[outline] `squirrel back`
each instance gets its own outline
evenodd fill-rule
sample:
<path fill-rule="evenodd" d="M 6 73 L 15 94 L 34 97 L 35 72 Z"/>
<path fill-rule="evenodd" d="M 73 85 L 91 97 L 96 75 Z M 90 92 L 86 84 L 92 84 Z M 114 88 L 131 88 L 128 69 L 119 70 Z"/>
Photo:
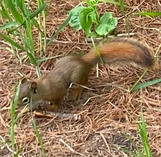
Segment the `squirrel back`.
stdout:
<path fill-rule="evenodd" d="M 89 53 L 85 54 L 87 55 L 82 56 L 82 60 L 92 65 L 94 65 L 100 61 L 99 54 L 103 61 L 104 63 L 111 64 L 118 62 L 122 63 L 123 62 L 133 62 L 140 65 L 144 67 L 152 67 L 154 63 L 154 60 L 152 56 L 152 50 L 146 45 L 134 39 L 124 38 L 116 38 L 114 39 L 113 39 L 97 46 L 96 49 L 92 48 Z M 98 52 L 95 51 L 99 50 L 98 51 Z"/>

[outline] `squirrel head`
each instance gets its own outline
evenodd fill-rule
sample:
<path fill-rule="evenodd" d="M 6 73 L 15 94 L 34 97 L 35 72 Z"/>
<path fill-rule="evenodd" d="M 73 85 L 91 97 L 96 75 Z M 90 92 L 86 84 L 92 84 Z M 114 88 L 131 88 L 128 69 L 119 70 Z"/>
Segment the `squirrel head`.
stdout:
<path fill-rule="evenodd" d="M 19 99 L 18 104 L 21 105 L 26 105 L 31 103 L 32 105 L 32 109 L 34 109 L 36 104 L 38 104 L 38 101 L 41 100 L 40 94 L 38 92 L 37 87 L 38 85 L 36 81 L 32 81 L 28 80 L 25 78 L 23 79 L 22 79 L 20 87 Z"/>

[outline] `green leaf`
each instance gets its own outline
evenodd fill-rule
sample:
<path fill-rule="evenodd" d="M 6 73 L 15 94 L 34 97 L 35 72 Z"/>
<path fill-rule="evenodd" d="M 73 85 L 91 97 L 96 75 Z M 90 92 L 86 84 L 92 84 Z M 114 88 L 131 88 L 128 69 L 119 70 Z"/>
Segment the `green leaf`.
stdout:
<path fill-rule="evenodd" d="M 10 21 L 12 21 L 12 19 L 9 14 L 9 13 L 6 9 L 6 7 L 2 4 L 1 3 L 1 8 L 2 8 L 0 12 L 1 12 L 2 16 Z"/>
<path fill-rule="evenodd" d="M 81 11 L 86 7 L 83 6 L 79 6 L 77 7 L 72 9 L 69 13 L 71 16 L 71 18 L 69 22 L 70 27 L 74 28 L 74 29 L 78 30 L 82 29 L 80 22 L 79 16 Z"/>
<path fill-rule="evenodd" d="M 23 22 L 23 18 L 21 14 L 20 14 L 16 8 L 16 6 L 14 5 L 12 0 L 6 0 L 8 8 L 9 8 L 12 13 L 12 14 L 18 23 L 19 22 L 21 25 Z"/>
<path fill-rule="evenodd" d="M 106 13 L 101 17 L 100 22 L 99 26 L 98 24 L 95 30 L 97 34 L 101 36 L 105 36 L 115 29 L 117 25 L 117 19 L 112 16 L 112 13 Z"/>
<path fill-rule="evenodd" d="M 106 12 L 100 19 L 100 23 L 108 23 L 110 19 L 114 18 L 113 17 L 112 13 L 110 12 Z"/>
<path fill-rule="evenodd" d="M 16 7 L 18 7 L 22 10 L 23 10 L 24 2 L 24 0 L 15 0 Z"/>
<path fill-rule="evenodd" d="M 24 2 L 24 0 L 18 0 L 18 5 L 22 12 L 25 17 L 28 17 L 30 15 L 30 11 L 29 10 L 26 6 Z"/>
<path fill-rule="evenodd" d="M 161 82 L 161 78 L 157 79 L 143 83 L 141 83 L 137 85 L 133 88 L 133 91 L 136 91 L 143 88 L 156 84 Z"/>
<path fill-rule="evenodd" d="M 95 30 L 98 35 L 103 36 L 104 34 L 104 36 L 108 34 L 109 30 L 108 32 L 108 25 L 104 23 L 100 24 L 99 24 Z"/>
<path fill-rule="evenodd" d="M 30 60 L 31 64 L 36 65 L 37 67 L 37 62 L 36 58 L 33 53 L 27 52 L 27 54 Z"/>
<path fill-rule="evenodd" d="M 16 27 L 20 25 L 20 24 L 14 21 L 15 22 L 10 22 L 5 24 L 1 26 L 0 25 L 0 30 L 8 29 L 12 27 Z"/>
<path fill-rule="evenodd" d="M 25 6 L 24 1 L 25 0 L 20 0 L 22 1 L 17 0 L 19 1 L 19 4 L 20 5 L 18 5 L 23 13 L 23 14 L 26 18 L 29 17 L 30 17 L 31 20 L 32 18 L 32 24 L 41 32 L 42 32 L 40 28 L 40 27 L 39 23 L 33 18 L 37 15 L 37 13 L 43 9 L 45 9 L 45 6 L 44 5 L 42 6 L 37 10 L 33 13 L 31 13 L 29 9 Z M 23 26 L 25 23 L 24 21 Z"/>
<path fill-rule="evenodd" d="M 91 16 L 92 22 L 93 23 L 97 23 L 95 24 L 99 23 L 99 18 L 97 10 L 93 10 L 93 11 L 89 13 L 90 18 Z"/>
<path fill-rule="evenodd" d="M 42 31 L 38 22 L 34 19 L 32 19 L 32 23 L 41 33 Z"/>
<path fill-rule="evenodd" d="M 138 12 L 140 13 L 136 13 L 143 16 L 147 16 L 154 17 L 161 16 L 161 12 Z"/>
<path fill-rule="evenodd" d="M 47 7 L 47 4 L 45 3 L 33 13 L 30 15 L 30 19 L 34 18 L 35 17 Z"/>
<path fill-rule="evenodd" d="M 96 38 L 100 36 L 98 34 L 94 32 L 90 32 L 88 35 L 91 37 Z"/>
<path fill-rule="evenodd" d="M 28 47 L 32 53 L 34 53 L 35 49 L 34 51 L 34 41 L 32 35 L 32 27 L 31 23 L 30 18 L 26 18 L 25 20 L 26 26 L 26 37 L 25 37 L 27 41 L 27 46 L 28 44 L 27 48 Z"/>
<path fill-rule="evenodd" d="M 4 34 L 0 33 L 0 36 L 8 42 L 13 46 L 24 51 L 25 50 L 23 46 L 19 45 L 18 43 L 13 40 L 8 36 Z"/>
<path fill-rule="evenodd" d="M 86 33 L 89 34 L 91 32 L 92 22 L 91 12 L 93 12 L 93 8 L 89 7 L 90 8 L 86 8 L 81 11 L 79 18 L 80 18 L 80 22 L 81 26 Z"/>

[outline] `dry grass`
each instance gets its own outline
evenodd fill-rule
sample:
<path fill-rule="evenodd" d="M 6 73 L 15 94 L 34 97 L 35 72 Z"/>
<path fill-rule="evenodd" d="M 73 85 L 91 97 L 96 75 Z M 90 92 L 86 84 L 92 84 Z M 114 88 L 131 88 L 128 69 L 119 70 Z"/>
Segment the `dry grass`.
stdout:
<path fill-rule="evenodd" d="M 101 66 L 99 68 L 99 78 L 96 78 L 95 69 L 94 69 L 90 76 L 89 83 L 89 87 L 95 90 L 85 90 L 81 99 L 76 102 L 72 102 L 70 98 L 66 98 L 63 103 L 65 107 L 66 112 L 80 114 L 82 119 L 78 121 L 74 121 L 69 119 L 62 119 L 56 118 L 50 119 L 40 118 L 36 118 L 36 122 L 42 136 L 45 150 L 46 152 L 46 156 L 81 156 L 129 156 L 120 149 L 122 144 L 127 149 L 133 151 L 136 149 L 126 137 L 128 134 L 133 139 L 138 146 L 140 146 L 141 140 L 139 136 L 137 123 L 140 119 L 142 110 L 143 110 L 147 124 L 150 145 L 152 149 L 153 156 L 157 157 L 161 156 L 161 91 L 160 84 L 154 85 L 145 89 L 141 92 L 127 93 L 126 90 L 132 87 L 132 86 L 142 73 L 142 69 L 131 66 L 126 66 L 122 67 L 115 65 L 117 66 L 107 66 L 107 70 Z M 13 55 L 6 49 L 7 46 L 1 39 L 0 58 L 0 134 L 8 142 L 10 141 L 9 137 L 10 117 L 10 106 L 15 84 L 21 77 L 18 73 L 19 72 L 30 78 L 36 77 L 35 69 L 27 63 L 20 65 Z M 73 53 L 73 52 L 88 51 L 90 45 L 86 43 L 85 36 L 81 31 L 77 32 L 68 27 L 62 32 L 61 32 L 56 41 L 51 43 L 48 48 L 48 55 L 50 56 L 62 54 L 67 55 Z M 27 157 L 36 156 L 40 156 L 40 146 L 38 143 L 32 124 L 32 113 L 27 113 L 20 119 L 15 128 L 16 149 L 23 147 L 23 151 L 20 155 Z M 137 16 L 133 16 L 129 18 L 130 24 L 130 32 L 135 33 L 137 37 L 149 44 L 155 51 L 161 42 L 161 18 L 149 18 Z M 47 34 L 49 36 L 62 24 L 66 17 L 68 11 L 80 2 L 78 1 L 57 1 L 52 2 L 49 9 L 47 21 Z M 127 10 L 128 15 L 134 8 L 134 12 L 147 10 L 150 11 L 157 11 L 161 10 L 161 5 L 158 0 L 155 1 L 149 0 L 141 2 L 136 0 L 134 1 L 127 1 L 127 4 L 132 7 Z M 115 6 L 106 4 L 102 4 L 100 7 L 100 12 L 109 11 L 114 12 L 115 16 L 120 17 L 122 16 L 119 8 Z M 149 71 L 141 81 L 146 81 L 161 77 L 161 71 Z M 53 67 L 55 60 L 51 60 L 41 65 L 42 72 L 45 73 Z M 122 18 L 119 23 L 117 31 L 119 33 L 126 33 L 124 17 Z M 5 147 L 0 150 L 0 156 L 11 156 L 11 152 Z M 112 87 L 108 84 L 115 84 Z"/>

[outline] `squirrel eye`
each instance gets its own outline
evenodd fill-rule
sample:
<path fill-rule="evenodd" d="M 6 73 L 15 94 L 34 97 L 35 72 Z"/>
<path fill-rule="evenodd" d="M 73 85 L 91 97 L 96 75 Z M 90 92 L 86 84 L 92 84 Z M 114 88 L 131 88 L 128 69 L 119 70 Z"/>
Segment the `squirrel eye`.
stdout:
<path fill-rule="evenodd" d="M 24 104 L 30 103 L 29 102 L 29 98 L 28 97 L 24 97 L 22 100 Z"/>

